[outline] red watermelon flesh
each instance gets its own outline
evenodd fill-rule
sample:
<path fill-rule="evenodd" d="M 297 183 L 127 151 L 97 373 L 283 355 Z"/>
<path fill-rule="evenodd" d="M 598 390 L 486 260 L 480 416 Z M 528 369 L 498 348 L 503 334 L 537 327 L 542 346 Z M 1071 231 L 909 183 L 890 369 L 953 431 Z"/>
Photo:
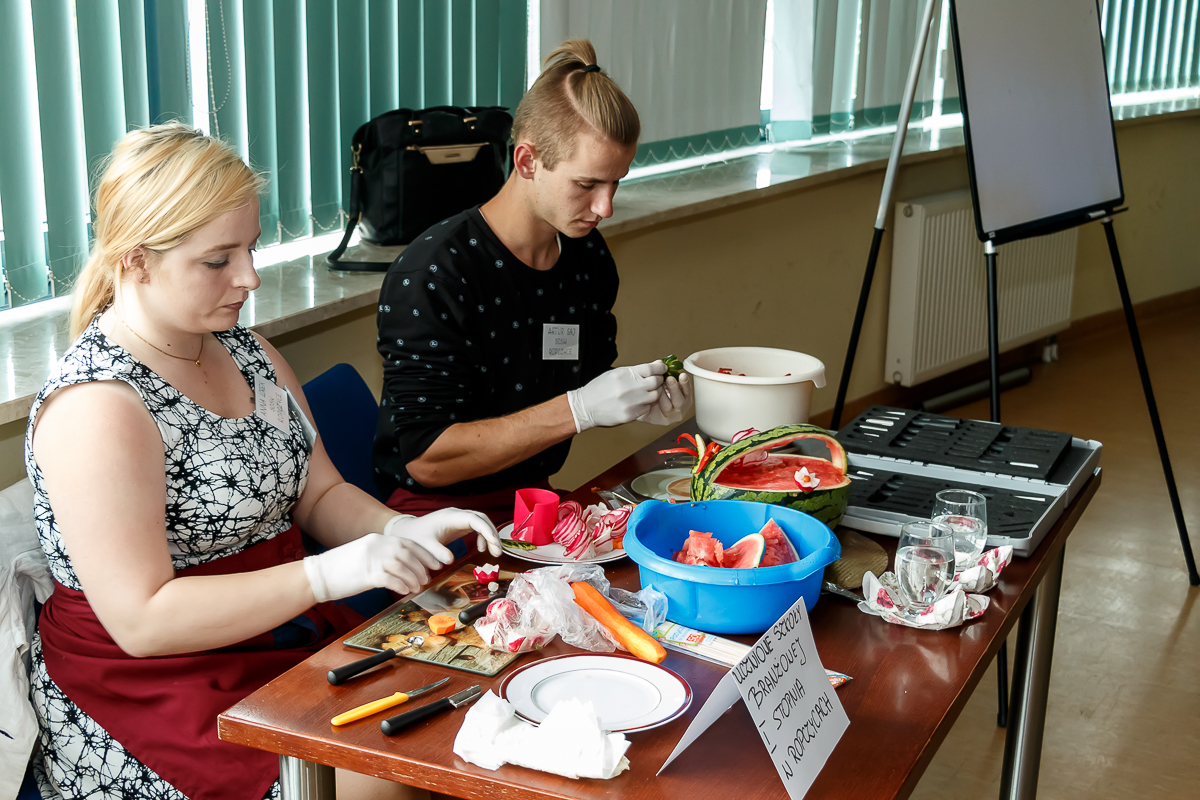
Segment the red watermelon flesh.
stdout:
<path fill-rule="evenodd" d="M 731 463 L 722 470 L 715 480 L 719 485 L 739 490 L 797 492 L 796 472 L 803 467 L 820 481 L 817 488 L 823 490 L 837 488 L 850 482 L 843 471 L 829 461 L 822 458 L 789 454 L 771 454 L 765 460 L 749 464 L 740 461 Z"/>
<path fill-rule="evenodd" d="M 674 559 L 681 563 L 692 565 L 703 565 L 717 567 L 722 566 L 723 554 L 723 545 L 713 537 L 711 532 L 689 531 L 689 537 L 684 541 L 682 549 L 674 554 Z"/>
<path fill-rule="evenodd" d="M 777 566 L 798 561 L 798 556 L 792 544 L 785 533 L 773 519 L 769 519 L 760 532 L 765 540 L 765 551 L 759 567 Z"/>

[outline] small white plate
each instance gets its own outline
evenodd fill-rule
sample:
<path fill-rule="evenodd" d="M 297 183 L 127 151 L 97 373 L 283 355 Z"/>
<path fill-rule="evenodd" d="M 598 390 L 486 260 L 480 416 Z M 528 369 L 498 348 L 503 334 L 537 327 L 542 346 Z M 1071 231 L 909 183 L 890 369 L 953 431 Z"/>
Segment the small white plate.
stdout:
<path fill-rule="evenodd" d="M 605 563 L 626 557 L 625 549 L 619 547 L 591 558 L 577 560 L 566 556 L 563 546 L 555 542 L 530 549 L 513 546 L 514 541 L 511 536 L 513 525 L 511 521 L 497 530 L 503 546 L 503 552 L 518 559 L 541 564 Z M 515 542 L 515 544 L 524 545 L 529 543 Z"/>
<path fill-rule="evenodd" d="M 653 471 L 640 475 L 631 482 L 630 487 L 637 493 L 645 497 L 662 501 L 668 501 L 672 499 L 687 501 L 691 500 L 690 489 L 691 470 L 687 468 L 673 468 Z M 683 484 L 677 482 L 687 479 Z"/>
<path fill-rule="evenodd" d="M 601 730 L 626 733 L 650 729 L 663 725 L 681 716 L 692 703 L 692 691 L 685 679 L 665 667 L 628 656 L 609 655 L 567 654 L 530 663 L 512 672 L 500 686 L 500 696 L 512 704 L 517 715 L 528 722 L 539 725 L 559 701 L 572 698 L 592 702 Z"/>

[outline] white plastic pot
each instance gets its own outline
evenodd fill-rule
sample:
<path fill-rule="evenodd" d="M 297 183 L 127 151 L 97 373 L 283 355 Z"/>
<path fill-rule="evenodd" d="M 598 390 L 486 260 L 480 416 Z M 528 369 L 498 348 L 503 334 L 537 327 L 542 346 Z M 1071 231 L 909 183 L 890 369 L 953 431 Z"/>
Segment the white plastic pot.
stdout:
<path fill-rule="evenodd" d="M 825 387 L 824 366 L 821 361 L 809 355 L 789 350 L 759 347 L 724 347 L 695 352 L 684 361 L 684 368 L 693 376 L 697 426 L 704 435 L 727 444 L 737 432 L 750 428 L 762 431 L 782 425 L 807 423 L 813 387 Z M 722 368 L 729 368 L 733 374 L 719 373 Z"/>

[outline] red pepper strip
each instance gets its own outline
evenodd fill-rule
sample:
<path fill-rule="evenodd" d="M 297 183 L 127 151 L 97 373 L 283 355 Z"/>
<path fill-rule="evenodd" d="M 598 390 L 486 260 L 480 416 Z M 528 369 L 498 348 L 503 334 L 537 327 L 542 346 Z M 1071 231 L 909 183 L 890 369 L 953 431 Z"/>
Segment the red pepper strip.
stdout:
<path fill-rule="evenodd" d="M 695 474 L 699 473 L 713 456 L 721 449 L 721 445 L 716 442 L 709 442 L 705 448 L 704 453 L 698 459 L 697 463 L 692 471 Z"/>
<path fill-rule="evenodd" d="M 681 442 L 686 439 L 691 444 L 693 449 L 698 453 L 701 448 L 701 445 L 697 443 L 697 438 L 688 433 L 684 433 L 677 437 L 677 442 Z"/>
<path fill-rule="evenodd" d="M 697 452 L 691 448 L 682 447 L 678 448 L 672 448 L 656 451 L 660 454 L 681 453 L 685 453 L 695 457 L 697 456 Z"/>

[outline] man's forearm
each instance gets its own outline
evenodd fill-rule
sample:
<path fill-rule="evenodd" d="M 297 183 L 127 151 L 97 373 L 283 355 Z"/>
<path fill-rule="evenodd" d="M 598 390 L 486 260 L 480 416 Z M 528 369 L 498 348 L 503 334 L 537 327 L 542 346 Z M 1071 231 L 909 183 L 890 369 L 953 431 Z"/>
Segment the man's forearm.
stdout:
<path fill-rule="evenodd" d="M 470 479 L 492 474 L 519 463 L 553 445 L 570 438 L 576 431 L 575 422 L 565 394 L 543 403 L 506 416 L 453 425 L 445 430 L 423 454 L 407 464 L 408 474 L 424 486 L 431 488 L 446 486 Z"/>

